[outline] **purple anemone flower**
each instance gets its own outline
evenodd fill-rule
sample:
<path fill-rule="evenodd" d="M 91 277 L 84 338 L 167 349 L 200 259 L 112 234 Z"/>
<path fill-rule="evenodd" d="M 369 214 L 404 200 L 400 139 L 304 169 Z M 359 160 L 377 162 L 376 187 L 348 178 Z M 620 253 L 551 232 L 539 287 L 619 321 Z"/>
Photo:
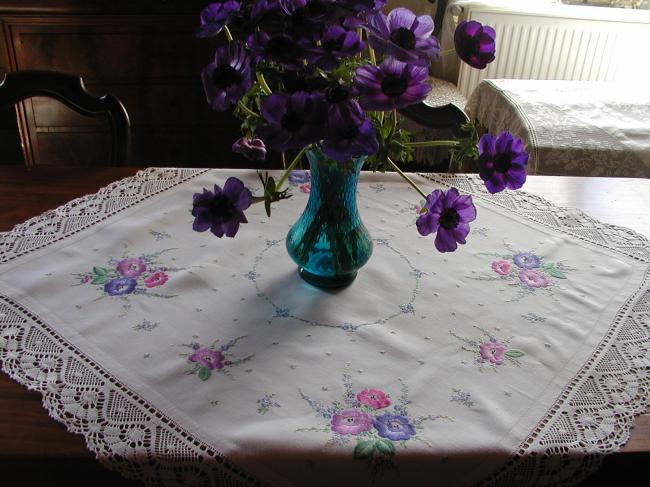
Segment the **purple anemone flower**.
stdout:
<path fill-rule="evenodd" d="M 379 436 L 395 441 L 402 441 L 407 440 L 416 434 L 414 426 L 409 422 L 408 418 L 402 415 L 392 414 L 387 413 L 376 417 L 373 424 Z"/>
<path fill-rule="evenodd" d="M 257 0 L 253 5 L 251 11 L 250 17 L 252 21 L 258 20 L 258 18 L 266 14 L 277 10 L 280 8 L 280 4 L 279 0 Z"/>
<path fill-rule="evenodd" d="M 369 110 L 379 110 L 384 111 L 402 108 L 419 102 L 425 99 L 432 87 L 427 83 L 428 69 L 424 66 L 414 65 L 388 58 L 378 67 L 371 65 L 362 66 L 356 70 L 355 83 L 361 94 L 359 101 L 362 107 Z"/>
<path fill-rule="evenodd" d="M 311 49 L 308 57 L 309 61 L 313 63 L 320 68 L 326 70 L 335 69 L 340 63 L 340 58 L 354 56 L 365 49 L 365 44 L 356 32 L 347 30 L 337 25 L 333 25 L 328 28 L 322 36 L 320 45 Z"/>
<path fill-rule="evenodd" d="M 232 150 L 233 152 L 242 154 L 246 158 L 251 161 L 260 160 L 265 160 L 267 151 L 263 141 L 259 139 L 249 139 L 245 137 L 242 137 L 233 143 Z"/>
<path fill-rule="evenodd" d="M 484 134 L 480 139 L 478 145 L 478 153 L 479 174 L 489 192 L 493 194 L 508 188 L 514 190 L 522 187 L 526 180 L 526 168 L 529 156 L 525 150 L 523 141 L 508 132 L 503 132 L 497 137 L 490 134 Z"/>
<path fill-rule="evenodd" d="M 117 278 L 109 280 L 104 286 L 104 290 L 108 295 L 113 296 L 117 296 L 126 295 L 131 293 L 135 290 L 137 283 L 136 279 L 132 278 L 128 278 Z"/>
<path fill-rule="evenodd" d="M 322 133 L 325 111 L 325 104 L 321 95 L 302 92 L 297 92 L 289 96 L 277 93 L 271 94 L 264 100 L 261 111 L 262 115 L 267 123 L 256 130 L 256 135 L 262 139 L 273 150 L 282 151 L 293 149 L 300 149 L 319 139 Z"/>
<path fill-rule="evenodd" d="M 242 43 L 236 41 L 225 46 L 219 47 L 216 52 L 214 62 L 209 64 L 202 72 L 203 87 L 208 101 L 215 111 L 224 111 L 239 102 L 252 85 L 251 59 Z"/>
<path fill-rule="evenodd" d="M 203 232 L 209 229 L 216 236 L 220 238 L 224 235 L 231 238 L 235 236 L 239 228 L 240 223 L 248 223 L 243 211 L 252 203 L 252 194 L 244 185 L 242 181 L 234 177 L 229 177 L 222 188 L 215 184 L 214 192 L 203 189 L 203 193 L 195 193 L 193 199 L 193 208 L 191 212 L 194 217 L 193 230 Z"/>
<path fill-rule="evenodd" d="M 455 49 L 459 57 L 465 62 L 471 66 L 478 69 L 484 69 L 491 62 L 495 59 L 495 54 L 496 46 L 495 42 L 496 34 L 492 27 L 482 25 L 479 21 L 463 21 L 458 24 L 454 34 L 454 39 Z"/>
<path fill-rule="evenodd" d="M 328 130 L 327 135 L 321 143 L 322 150 L 327 156 L 339 162 L 344 162 L 350 159 L 375 153 L 379 148 L 375 128 L 372 124 L 365 116 L 362 109 L 357 105 L 357 112 L 346 116 L 339 110 L 331 110 L 328 115 Z"/>
<path fill-rule="evenodd" d="M 302 66 L 306 53 L 302 46 L 292 36 L 285 34 L 278 34 L 271 37 L 265 31 L 261 31 L 249 35 L 247 41 L 248 46 L 255 55 L 255 62 L 268 61 L 273 61 L 279 64 L 286 69 L 298 69 Z"/>
<path fill-rule="evenodd" d="M 416 225 L 419 233 L 424 236 L 436 232 L 435 246 L 439 252 L 449 252 L 457 249 L 457 243 L 466 244 L 465 239 L 469 232 L 469 223 L 476 218 L 476 210 L 470 195 L 460 195 L 456 188 L 450 188 L 447 192 L 437 189 L 427 196 L 424 207 L 428 211 L 417 218 Z"/>
<path fill-rule="evenodd" d="M 210 4 L 201 11 L 200 18 L 201 24 L 197 31 L 196 36 L 199 38 L 205 38 L 217 35 L 222 29 L 226 25 L 231 21 L 236 14 L 238 14 L 241 8 L 241 1 L 231 0 L 220 0 Z"/>
<path fill-rule="evenodd" d="M 440 49 L 440 44 L 437 38 L 432 35 L 434 23 L 431 17 L 427 15 L 417 16 L 407 8 L 395 8 L 387 16 L 379 12 L 370 17 L 368 23 L 368 29 L 371 35 L 369 40 L 371 47 L 380 52 L 392 56 L 401 61 L 426 66 L 433 60 L 439 59 Z"/>

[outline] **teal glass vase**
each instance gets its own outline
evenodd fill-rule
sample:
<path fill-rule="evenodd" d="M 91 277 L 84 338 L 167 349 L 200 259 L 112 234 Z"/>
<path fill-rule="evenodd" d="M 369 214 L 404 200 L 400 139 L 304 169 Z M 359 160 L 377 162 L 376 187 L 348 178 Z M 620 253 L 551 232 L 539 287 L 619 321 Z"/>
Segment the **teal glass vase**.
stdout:
<path fill-rule="evenodd" d="M 286 243 L 288 253 L 298 266 L 301 277 L 307 282 L 317 287 L 330 288 L 342 287 L 348 285 L 355 279 L 357 272 L 368 260 L 372 253 L 372 240 L 358 213 L 356 198 L 357 182 L 365 157 L 352 160 L 342 165 L 327 158 L 320 149 L 308 149 L 306 154 L 309 161 L 311 176 L 311 190 L 306 208 L 288 233 Z"/>

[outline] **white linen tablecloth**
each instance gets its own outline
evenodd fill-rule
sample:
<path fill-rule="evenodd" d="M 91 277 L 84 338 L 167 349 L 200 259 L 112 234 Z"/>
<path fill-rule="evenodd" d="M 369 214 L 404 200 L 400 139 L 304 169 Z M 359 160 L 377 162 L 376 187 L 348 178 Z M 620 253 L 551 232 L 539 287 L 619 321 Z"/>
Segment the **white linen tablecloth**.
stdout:
<path fill-rule="evenodd" d="M 650 177 L 650 94 L 645 85 L 637 84 L 552 80 L 483 80 L 469 98 L 466 110 L 471 119 L 475 118 L 493 134 L 506 130 L 523 139 L 530 154 L 529 174 L 593 176 Z"/>
<path fill-rule="evenodd" d="M 262 186 L 253 171 L 152 168 L 0 234 L 0 357 L 5 373 L 43 394 L 46 410 L 73 432 L 84 434 L 89 448 L 110 467 L 152 485 L 433 485 L 565 485 L 579 480 L 596 468 L 603 454 L 614 451 L 627 440 L 634 418 L 647 404 L 650 308 L 648 240 L 634 232 L 594 221 L 577 211 L 556 208 L 542 199 L 517 191 L 488 196 L 475 176 L 413 176 L 428 190 L 450 184 L 474 195 L 478 213 L 466 245 L 451 254 L 438 254 L 430 237 L 419 237 L 414 225 L 419 196 L 395 175 L 362 173 L 358 198 L 361 215 L 373 238 L 375 253 L 350 287 L 332 292 L 313 288 L 301 280 L 283 245 L 286 233 L 305 205 L 308 186 L 295 184 L 292 199 L 276 203 L 270 220 L 261 205 L 253 206 L 235 239 L 216 239 L 209 233 L 192 232 L 191 194 L 237 175 L 259 195 Z"/>

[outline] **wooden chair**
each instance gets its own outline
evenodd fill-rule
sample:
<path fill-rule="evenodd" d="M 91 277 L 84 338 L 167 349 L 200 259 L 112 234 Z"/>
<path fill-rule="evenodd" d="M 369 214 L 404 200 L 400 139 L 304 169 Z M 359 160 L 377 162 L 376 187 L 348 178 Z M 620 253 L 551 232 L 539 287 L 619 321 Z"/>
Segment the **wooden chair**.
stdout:
<path fill-rule="evenodd" d="M 109 122 L 113 142 L 110 160 L 111 165 L 128 165 L 130 149 L 130 123 L 128 114 L 124 106 L 115 96 L 108 94 L 97 97 L 88 93 L 81 77 L 53 71 L 30 71 L 13 72 L 6 74 L 0 85 L 0 106 L 12 106 L 21 101 L 30 98 L 40 96 L 56 99 L 75 111 L 83 115 L 96 118 L 107 117 Z"/>

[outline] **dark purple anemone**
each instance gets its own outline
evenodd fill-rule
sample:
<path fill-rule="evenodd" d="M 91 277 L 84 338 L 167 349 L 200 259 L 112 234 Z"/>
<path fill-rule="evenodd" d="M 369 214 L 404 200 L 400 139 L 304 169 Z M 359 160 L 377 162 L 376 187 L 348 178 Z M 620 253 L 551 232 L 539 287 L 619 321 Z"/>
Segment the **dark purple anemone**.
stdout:
<path fill-rule="evenodd" d="M 378 67 L 371 65 L 362 66 L 356 70 L 355 83 L 361 94 L 359 101 L 362 107 L 368 110 L 379 110 L 383 111 L 401 108 L 417 103 L 425 99 L 432 87 L 427 83 L 428 75 L 428 69 L 424 66 L 418 66 L 388 58 Z"/>
<path fill-rule="evenodd" d="M 278 10 L 280 7 L 279 0 L 257 0 L 253 5 L 251 11 L 250 18 L 254 21 L 258 19 L 262 16 L 268 13 Z"/>
<path fill-rule="evenodd" d="M 493 194 L 501 191 L 506 188 L 515 190 L 522 187 L 526 180 L 526 168 L 529 156 L 525 150 L 523 141 L 508 132 L 503 132 L 497 137 L 490 134 L 484 134 L 480 139 L 478 145 L 478 153 L 479 174 L 489 192 Z"/>
<path fill-rule="evenodd" d="M 368 29 L 371 35 L 369 40 L 371 47 L 380 52 L 392 56 L 401 61 L 427 66 L 434 60 L 439 59 L 440 47 L 438 39 L 433 36 L 434 23 L 431 17 L 427 15 L 417 16 L 407 8 L 395 8 L 387 16 L 379 12 L 370 17 L 368 23 Z"/>
<path fill-rule="evenodd" d="M 233 0 L 220 0 L 210 4 L 201 11 L 200 18 L 201 24 L 197 30 L 196 36 L 200 38 L 205 38 L 217 35 L 222 29 L 226 25 L 230 22 L 235 15 L 238 14 L 241 8 L 241 1 Z"/>
<path fill-rule="evenodd" d="M 308 60 L 320 68 L 326 70 L 330 70 L 338 67 L 342 58 L 354 56 L 365 49 L 365 44 L 356 32 L 347 30 L 337 25 L 333 25 L 326 29 L 320 41 L 320 45 L 309 50 Z"/>
<path fill-rule="evenodd" d="M 495 43 L 496 33 L 492 27 L 485 26 L 476 21 L 462 21 L 458 25 L 455 31 L 454 38 L 455 49 L 459 57 L 465 62 L 471 66 L 478 69 L 484 69 L 491 62 L 495 59 L 495 53 L 496 47 Z"/>
<path fill-rule="evenodd" d="M 297 92 L 289 96 L 277 93 L 270 94 L 264 101 L 260 112 L 267 123 L 256 130 L 256 135 L 263 140 L 267 146 L 276 151 L 285 151 L 291 149 L 300 149 L 317 140 L 322 133 L 325 120 L 325 104 L 321 95 L 302 92 Z"/>
<path fill-rule="evenodd" d="M 235 236 L 239 228 L 240 223 L 248 223 L 243 211 L 252 203 L 252 194 L 244 185 L 242 181 L 231 176 L 225 183 L 223 189 L 216 185 L 214 187 L 214 192 L 203 189 L 203 193 L 195 193 L 193 199 L 193 208 L 191 212 L 194 217 L 193 230 L 203 232 L 209 229 L 214 235 L 220 238 L 224 235 L 231 238 Z"/>
<path fill-rule="evenodd" d="M 241 137 L 233 144 L 232 149 L 233 152 L 241 154 L 249 160 L 253 161 L 258 160 L 265 160 L 267 151 L 263 141 L 259 139 L 249 139 L 245 137 Z"/>
<path fill-rule="evenodd" d="M 208 101 L 215 111 L 225 111 L 237 103 L 252 86 L 251 60 L 242 43 L 236 41 L 225 46 L 219 47 L 216 52 L 214 62 L 209 64 L 202 72 L 202 79 L 205 93 Z"/>
<path fill-rule="evenodd" d="M 328 129 L 327 134 L 321 145 L 323 152 L 329 157 L 339 162 L 344 162 L 350 159 L 375 153 L 379 148 L 375 129 L 371 122 L 366 118 L 362 109 L 358 106 L 358 113 L 347 115 L 340 111 L 333 111 L 328 114 Z"/>
<path fill-rule="evenodd" d="M 424 236 L 436 233 L 434 244 L 439 252 L 449 252 L 457 249 L 457 243 L 466 244 L 465 239 L 469 232 L 469 223 L 476 218 L 476 210 L 470 195 L 460 195 L 456 188 L 450 188 L 447 192 L 437 189 L 427 196 L 424 207 L 427 211 L 417 218 L 416 225 L 419 233 Z"/>
<path fill-rule="evenodd" d="M 255 54 L 255 62 L 272 61 L 277 63 L 286 69 L 299 69 L 303 64 L 306 53 L 301 44 L 297 42 L 295 38 L 285 34 L 278 34 L 271 37 L 265 31 L 260 31 L 248 36 L 247 42 L 249 47 Z"/>

